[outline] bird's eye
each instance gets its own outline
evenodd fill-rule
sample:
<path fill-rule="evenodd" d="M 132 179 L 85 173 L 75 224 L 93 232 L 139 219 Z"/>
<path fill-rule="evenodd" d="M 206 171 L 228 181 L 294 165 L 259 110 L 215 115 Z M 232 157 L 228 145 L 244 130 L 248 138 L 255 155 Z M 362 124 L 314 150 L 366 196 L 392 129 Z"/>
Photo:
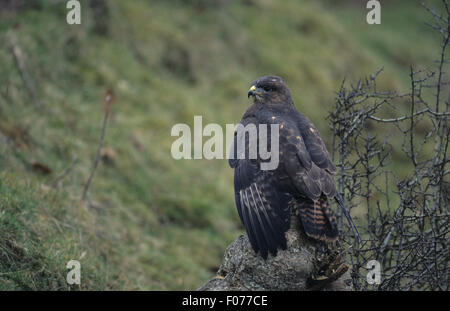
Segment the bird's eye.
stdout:
<path fill-rule="evenodd" d="M 265 86 L 263 87 L 264 91 L 268 92 L 273 91 L 273 88 L 269 86 Z"/>

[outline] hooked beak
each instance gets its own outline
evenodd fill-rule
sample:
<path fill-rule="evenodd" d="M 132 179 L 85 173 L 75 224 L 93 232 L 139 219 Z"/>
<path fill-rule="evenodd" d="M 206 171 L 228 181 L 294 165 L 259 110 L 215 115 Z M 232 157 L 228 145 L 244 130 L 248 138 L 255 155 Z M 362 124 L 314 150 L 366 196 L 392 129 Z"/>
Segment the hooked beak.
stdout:
<path fill-rule="evenodd" d="M 262 91 L 259 87 L 258 89 L 254 84 L 253 87 L 252 85 L 248 92 L 248 97 L 253 96 L 253 97 L 259 95 L 263 94 L 262 93 Z"/>

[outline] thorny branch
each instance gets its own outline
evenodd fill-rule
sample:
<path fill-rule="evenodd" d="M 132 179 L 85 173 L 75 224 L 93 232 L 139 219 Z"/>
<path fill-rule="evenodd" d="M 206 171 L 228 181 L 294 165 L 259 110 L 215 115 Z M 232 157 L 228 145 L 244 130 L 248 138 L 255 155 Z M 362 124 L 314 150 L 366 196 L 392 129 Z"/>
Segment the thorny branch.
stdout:
<path fill-rule="evenodd" d="M 450 6 L 448 0 L 442 0 L 442 14 L 426 7 L 427 11 L 432 14 L 435 24 L 429 25 L 443 37 L 436 72 L 410 70 L 410 89 L 408 93 L 400 95 L 394 92 L 381 92 L 377 90 L 376 80 L 383 69 L 348 89 L 344 81 L 336 97 L 335 107 L 328 117 L 333 133 L 333 157 L 337 157 L 339 172 L 338 179 L 339 189 L 353 215 L 357 220 L 364 241 L 355 245 L 349 228 L 344 228 L 343 215 L 337 214 L 343 238 L 349 248 L 349 259 L 352 265 L 352 276 L 354 288 L 358 290 L 449 290 L 449 258 L 450 216 L 448 205 L 450 194 L 450 161 L 448 150 L 450 137 L 449 118 L 450 87 L 445 70 L 449 63 L 447 56 L 450 39 Z M 367 283 L 367 262 L 374 259 L 381 263 L 381 283 L 372 285 Z M 394 167 L 392 159 L 401 164 L 402 168 Z"/>

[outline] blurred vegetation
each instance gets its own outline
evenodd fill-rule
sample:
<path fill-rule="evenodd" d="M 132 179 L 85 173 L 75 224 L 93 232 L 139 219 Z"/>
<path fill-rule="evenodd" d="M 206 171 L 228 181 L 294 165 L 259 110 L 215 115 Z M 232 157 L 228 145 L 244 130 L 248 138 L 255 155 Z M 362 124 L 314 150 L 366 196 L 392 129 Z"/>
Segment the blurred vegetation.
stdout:
<path fill-rule="evenodd" d="M 381 67 L 385 68 L 378 87 L 388 90 L 404 90 L 408 88 L 409 64 L 419 67 L 432 65 L 437 56 L 433 48 L 440 39 L 423 24 L 430 16 L 416 1 L 390 1 L 382 4 L 382 25 L 371 26 L 365 22 L 365 1 L 348 1 L 344 5 L 331 1 L 264 0 L 220 1 L 156 1 L 82 0 L 82 25 L 67 25 L 65 1 L 6 1 L 0 4 L 0 184 L 0 289 L 140 289 L 161 290 L 194 289 L 210 278 L 217 269 L 226 246 L 243 232 L 234 206 L 233 177 L 226 160 L 173 160 L 170 155 L 172 126 L 177 123 L 193 124 L 193 115 L 203 115 L 203 123 L 237 123 L 248 106 L 246 94 L 251 82 L 262 75 L 275 74 L 284 77 L 291 89 L 298 109 L 310 117 L 320 130 L 327 144 L 331 146 L 326 117 L 342 80 L 355 81 Z M 101 163 L 90 187 L 88 203 L 80 201 L 83 187 L 91 171 L 100 135 L 103 116 L 102 98 L 109 88 L 114 90 L 115 98 L 112 116 L 107 128 Z M 26 74 L 35 91 L 38 102 L 33 101 L 8 41 L 12 35 L 24 57 Z M 66 263 L 72 259 L 80 259 L 82 266 L 81 286 L 66 285 Z"/>

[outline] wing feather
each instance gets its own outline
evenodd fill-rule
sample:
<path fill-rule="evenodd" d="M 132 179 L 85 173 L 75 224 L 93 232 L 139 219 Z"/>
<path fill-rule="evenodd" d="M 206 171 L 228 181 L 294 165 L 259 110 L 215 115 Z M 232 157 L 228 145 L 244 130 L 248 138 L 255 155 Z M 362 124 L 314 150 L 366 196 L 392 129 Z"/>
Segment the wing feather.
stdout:
<path fill-rule="evenodd" d="M 309 120 L 305 117 L 301 117 L 299 122 L 294 122 L 284 121 L 282 130 L 280 130 L 280 150 L 285 154 L 282 161 L 285 167 L 287 173 L 290 177 L 292 182 L 297 190 L 299 195 L 304 196 L 312 200 L 317 200 L 323 193 L 329 196 L 334 196 L 336 192 L 333 176 L 336 169 L 330 158 L 325 146 L 318 132 Z"/>
<path fill-rule="evenodd" d="M 288 206 L 288 199 L 287 195 L 279 191 L 273 174 L 260 170 L 258 161 L 254 161 L 246 159 L 236 159 L 229 163 L 235 168 L 235 197 L 237 209 L 242 222 L 245 228 L 251 244 L 255 252 L 259 252 L 263 258 L 267 258 L 269 252 L 275 256 L 278 248 L 286 249 L 286 240 L 284 234 L 289 227 L 290 219 L 290 214 Z"/>

